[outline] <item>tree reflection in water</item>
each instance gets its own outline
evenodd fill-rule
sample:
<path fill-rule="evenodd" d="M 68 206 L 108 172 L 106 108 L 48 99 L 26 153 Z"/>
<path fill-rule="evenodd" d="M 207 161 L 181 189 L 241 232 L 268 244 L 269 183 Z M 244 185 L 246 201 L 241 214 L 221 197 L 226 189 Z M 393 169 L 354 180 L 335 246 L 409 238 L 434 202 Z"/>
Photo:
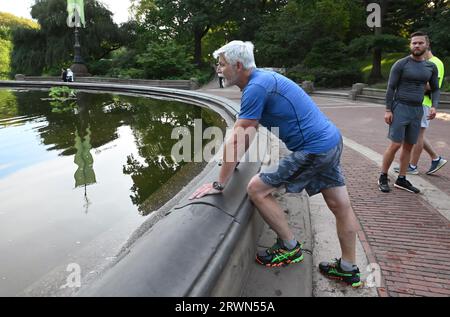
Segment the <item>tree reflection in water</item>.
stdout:
<path fill-rule="evenodd" d="M 75 187 L 93 185 L 97 181 L 94 169 L 94 159 L 98 152 L 111 150 L 107 145 L 119 138 L 118 129 L 126 125 L 131 129 L 137 153 L 121 153 L 127 161 L 122 167 L 123 174 L 131 177 L 133 184 L 130 189 L 130 199 L 138 208 L 140 214 L 145 215 L 158 208 L 172 197 L 204 167 L 206 163 L 175 163 L 171 156 L 172 147 L 179 141 L 171 138 L 172 130 L 177 127 L 187 127 L 193 136 L 195 119 L 202 119 L 203 130 L 211 126 L 217 126 L 225 130 L 225 122 L 215 113 L 206 109 L 180 103 L 145 98 L 77 92 L 77 111 L 68 113 L 52 113 L 49 102 L 40 100 L 48 94 L 38 91 L 16 92 L 0 95 L 1 99 L 8 101 L 0 103 L 2 117 L 15 117 L 24 116 L 46 121 L 37 131 L 42 143 L 48 151 L 57 151 L 62 156 L 73 156 L 77 169 L 75 173 Z M 86 211 L 89 206 L 89 200 L 85 189 Z M 92 149 L 97 150 L 91 154 Z M 205 140 L 204 145 L 209 141 Z"/>

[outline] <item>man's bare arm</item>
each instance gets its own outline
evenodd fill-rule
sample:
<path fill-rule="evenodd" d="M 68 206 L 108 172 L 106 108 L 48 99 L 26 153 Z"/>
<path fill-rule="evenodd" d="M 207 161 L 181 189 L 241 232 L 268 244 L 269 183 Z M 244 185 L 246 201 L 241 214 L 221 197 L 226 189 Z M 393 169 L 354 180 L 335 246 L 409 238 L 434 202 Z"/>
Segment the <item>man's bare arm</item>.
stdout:
<path fill-rule="evenodd" d="M 257 132 L 257 129 L 259 124 L 258 120 L 238 119 L 234 125 L 233 132 L 229 139 L 226 142 L 224 146 L 223 157 L 223 164 L 220 171 L 219 179 L 219 183 L 226 184 L 231 176 L 237 164 L 244 154 L 245 154 L 253 140 Z"/>
<path fill-rule="evenodd" d="M 220 185 L 225 186 L 232 174 L 238 162 L 248 149 L 254 138 L 255 137 L 258 125 L 258 120 L 238 119 L 235 124 L 231 135 L 224 145 L 223 162 L 220 172 L 218 181 Z M 217 194 L 221 193 L 222 189 L 215 189 L 212 183 L 201 185 L 190 197 L 190 199 L 195 199 L 200 198 L 206 195 Z"/>

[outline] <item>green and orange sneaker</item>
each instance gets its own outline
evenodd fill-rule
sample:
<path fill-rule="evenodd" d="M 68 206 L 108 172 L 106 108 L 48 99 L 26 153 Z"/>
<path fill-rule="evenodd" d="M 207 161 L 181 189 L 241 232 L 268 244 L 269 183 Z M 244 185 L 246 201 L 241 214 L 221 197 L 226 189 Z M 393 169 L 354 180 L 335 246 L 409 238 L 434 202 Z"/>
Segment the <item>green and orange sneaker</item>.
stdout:
<path fill-rule="evenodd" d="M 300 263 L 303 259 L 303 255 L 301 250 L 302 246 L 298 241 L 297 244 L 293 249 L 289 249 L 285 247 L 282 240 L 278 238 L 275 244 L 271 247 L 265 250 L 258 252 L 256 256 L 256 262 L 267 267 L 279 267 L 288 265 L 292 263 Z"/>
<path fill-rule="evenodd" d="M 360 272 L 358 267 L 354 265 L 354 269 L 351 271 L 344 271 L 341 267 L 341 259 L 334 259 L 334 262 L 321 262 L 319 265 L 319 269 L 322 274 L 331 279 L 339 280 L 344 282 L 349 285 L 350 285 L 354 288 L 360 288 L 363 284 L 360 279 Z"/>

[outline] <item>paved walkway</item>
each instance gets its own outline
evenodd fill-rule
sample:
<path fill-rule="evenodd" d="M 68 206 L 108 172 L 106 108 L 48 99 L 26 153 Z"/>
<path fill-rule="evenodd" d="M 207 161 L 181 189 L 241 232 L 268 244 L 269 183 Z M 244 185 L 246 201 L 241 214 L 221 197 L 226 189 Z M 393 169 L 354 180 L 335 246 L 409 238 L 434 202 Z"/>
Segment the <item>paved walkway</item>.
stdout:
<path fill-rule="evenodd" d="M 450 164 L 444 167 L 433 176 L 424 175 L 430 164 L 429 156 L 423 152 L 419 165 L 420 176 L 408 176 L 412 183 L 422 189 L 422 193 L 418 195 L 395 189 L 390 193 L 382 193 L 378 190 L 377 181 L 380 169 L 382 154 L 389 143 L 386 137 L 387 129 L 383 119 L 385 109 L 382 105 L 338 99 L 332 99 L 312 96 L 320 108 L 340 129 L 344 137 L 345 147 L 342 162 L 353 207 L 360 224 L 358 235 L 368 263 L 375 273 L 380 269 L 381 277 L 377 290 L 379 296 L 450 296 L 450 273 L 447 266 L 450 261 Z M 427 131 L 427 136 L 436 150 L 445 158 L 450 158 L 450 110 L 443 110 Z M 208 87 L 204 92 L 226 97 L 237 102 L 241 99 L 238 88 L 217 89 Z M 326 292 L 314 292 L 315 296 L 327 296 Z M 395 181 L 395 174 L 390 174 L 391 184 Z M 352 291 L 349 296 L 359 296 Z M 345 290 L 338 288 L 345 297 Z M 367 297 L 375 294 L 366 292 Z M 313 227 L 321 224 L 313 222 Z M 398 164 L 398 154 L 397 159 L 393 165 Z M 329 296 L 334 296 L 330 290 Z M 312 230 L 317 233 L 316 227 Z"/>

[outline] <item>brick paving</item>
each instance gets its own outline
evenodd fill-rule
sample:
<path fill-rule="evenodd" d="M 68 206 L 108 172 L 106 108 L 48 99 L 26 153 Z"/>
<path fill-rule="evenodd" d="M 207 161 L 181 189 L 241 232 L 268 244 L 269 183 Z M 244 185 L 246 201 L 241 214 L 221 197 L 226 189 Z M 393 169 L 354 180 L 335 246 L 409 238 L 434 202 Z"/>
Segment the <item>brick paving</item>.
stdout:
<path fill-rule="evenodd" d="M 353 207 L 361 226 L 360 239 L 370 260 L 380 265 L 383 283 L 379 290 L 379 296 L 437 296 L 450 297 L 450 292 L 450 222 L 440 214 L 420 196 L 396 189 L 387 194 L 379 192 L 376 182 L 379 175 L 379 168 L 376 163 L 346 146 L 343 157 L 343 166 Z M 343 135 L 381 154 L 389 143 L 386 138 L 387 128 L 383 121 L 384 110 L 382 106 L 363 104 L 356 109 L 351 102 L 340 100 L 333 105 L 333 101 L 322 98 L 314 98 L 321 107 L 323 112 L 341 129 Z M 438 119 L 433 122 L 428 132 L 428 137 L 443 156 L 450 157 L 449 137 L 450 133 L 450 124 L 447 120 Z M 446 193 L 450 194 L 450 166 L 446 166 L 434 176 L 422 175 L 428 181 Z M 429 165 L 427 154 L 423 155 L 419 163 L 421 174 L 425 172 Z"/>
<path fill-rule="evenodd" d="M 332 100 L 324 98 L 313 98 L 319 105 L 324 104 L 327 106 L 321 106 L 322 111 L 340 128 L 343 135 L 381 154 L 383 154 L 389 143 L 387 139 L 387 126 L 384 122 L 384 106 L 366 103 L 356 103 L 361 107 L 353 109 L 354 103 L 344 100 Z M 426 132 L 426 136 L 430 141 L 433 147 L 437 153 L 448 160 L 450 160 L 450 110 L 442 110 L 438 118 L 432 121 L 430 127 Z M 430 166 L 431 162 L 428 154 L 424 151 L 421 156 L 418 166 L 420 174 L 423 178 L 449 195 L 450 195 L 450 163 L 437 172 L 434 176 L 425 174 Z M 395 164 L 398 164 L 399 153 L 397 153 L 397 159 Z"/>
<path fill-rule="evenodd" d="M 412 295 L 419 296 L 450 296 L 450 273 L 448 265 L 450 261 L 450 226 L 448 220 L 443 217 L 418 195 L 414 195 L 400 190 L 393 190 L 390 194 L 381 193 L 373 180 L 378 178 L 378 170 L 377 165 L 359 153 L 345 146 L 343 157 L 343 167 L 353 207 L 358 218 L 365 238 L 362 242 L 366 252 L 375 256 L 368 261 L 375 260 L 380 266 L 386 291 L 388 296 Z"/>
<path fill-rule="evenodd" d="M 450 222 L 440 214 L 420 196 L 396 189 L 387 194 L 379 191 L 377 185 L 380 167 L 373 161 L 354 150 L 346 146 L 344 150 L 342 162 L 353 207 L 360 224 L 358 235 L 370 262 L 380 265 L 383 284 L 377 289 L 380 296 L 402 297 L 413 296 L 437 296 L 450 297 Z M 382 155 L 389 143 L 386 137 L 387 127 L 383 119 L 385 109 L 382 105 L 319 97 L 313 97 L 321 109 L 340 129 L 344 136 Z M 444 110 L 439 119 L 434 120 L 427 131 L 427 135 L 438 154 L 450 159 L 450 111 Z M 430 165 L 428 155 L 423 153 L 419 162 L 419 170 L 422 177 L 448 195 L 450 195 L 450 163 L 433 176 L 424 175 Z M 209 89 L 204 92 L 225 96 L 239 103 L 240 93 L 235 90 L 231 91 L 214 89 Z M 393 164 L 399 164 L 397 159 Z"/>

